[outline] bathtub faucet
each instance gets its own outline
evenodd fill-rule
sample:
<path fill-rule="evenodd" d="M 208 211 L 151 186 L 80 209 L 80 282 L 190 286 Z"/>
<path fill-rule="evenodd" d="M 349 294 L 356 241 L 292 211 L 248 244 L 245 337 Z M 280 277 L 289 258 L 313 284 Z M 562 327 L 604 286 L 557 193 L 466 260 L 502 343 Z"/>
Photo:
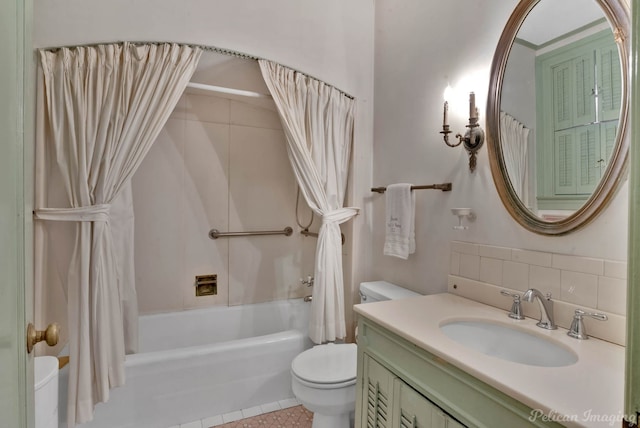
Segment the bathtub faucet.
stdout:
<path fill-rule="evenodd" d="M 306 285 L 309 287 L 313 286 L 314 282 L 314 277 L 313 277 L 310 275 L 308 275 L 306 279 L 300 279 L 301 284 Z"/>
<path fill-rule="evenodd" d="M 304 302 L 311 302 L 313 298 L 312 295 L 307 295 L 309 296 L 305 296 L 303 299 Z"/>

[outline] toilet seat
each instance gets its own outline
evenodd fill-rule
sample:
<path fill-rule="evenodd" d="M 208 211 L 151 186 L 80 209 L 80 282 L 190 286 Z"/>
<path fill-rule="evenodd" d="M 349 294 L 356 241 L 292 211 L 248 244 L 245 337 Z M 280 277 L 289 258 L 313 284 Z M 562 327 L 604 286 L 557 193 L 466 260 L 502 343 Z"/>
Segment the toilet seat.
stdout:
<path fill-rule="evenodd" d="M 355 384 L 357 372 L 357 346 L 354 344 L 330 344 L 318 345 L 308 350 L 303 352 L 294 358 L 291 366 L 292 374 L 302 383 L 310 387 L 324 389 L 340 388 Z"/>

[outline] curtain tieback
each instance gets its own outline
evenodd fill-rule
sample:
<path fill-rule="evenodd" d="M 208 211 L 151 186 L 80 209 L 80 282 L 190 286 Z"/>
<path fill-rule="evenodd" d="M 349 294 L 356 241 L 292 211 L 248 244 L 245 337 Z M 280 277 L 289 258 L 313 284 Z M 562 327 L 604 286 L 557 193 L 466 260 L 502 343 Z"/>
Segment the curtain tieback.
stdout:
<path fill-rule="evenodd" d="M 322 225 L 333 224 L 341 224 L 349 220 L 355 216 L 359 213 L 359 208 L 355 207 L 344 207 L 322 214 Z"/>
<path fill-rule="evenodd" d="M 40 220 L 61 221 L 92 222 L 108 222 L 110 217 L 110 212 L 111 204 L 100 204 L 85 207 L 65 208 L 45 208 L 34 210 L 34 219 Z"/>

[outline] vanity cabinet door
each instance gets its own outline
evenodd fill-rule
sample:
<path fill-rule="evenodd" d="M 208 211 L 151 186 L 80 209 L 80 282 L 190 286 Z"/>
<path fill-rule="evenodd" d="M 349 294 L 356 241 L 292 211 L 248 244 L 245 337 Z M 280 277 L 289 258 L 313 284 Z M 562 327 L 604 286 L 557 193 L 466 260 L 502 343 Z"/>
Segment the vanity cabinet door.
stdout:
<path fill-rule="evenodd" d="M 394 384 L 393 428 L 465 428 L 441 409 L 401 380 L 396 377 Z"/>
<path fill-rule="evenodd" d="M 364 360 L 363 384 L 364 390 L 361 420 L 366 422 L 366 428 L 392 428 L 391 417 L 392 405 L 393 383 L 395 376 L 389 371 L 366 354 Z"/>
<path fill-rule="evenodd" d="M 434 411 L 436 409 L 434 405 L 399 379 L 396 379 L 394 386 L 395 404 L 394 408 L 398 410 L 394 415 L 394 423 L 393 428 L 446 428 L 446 421 L 442 420 L 438 421 L 438 418 Z M 432 424 L 436 421 L 436 425 Z"/>

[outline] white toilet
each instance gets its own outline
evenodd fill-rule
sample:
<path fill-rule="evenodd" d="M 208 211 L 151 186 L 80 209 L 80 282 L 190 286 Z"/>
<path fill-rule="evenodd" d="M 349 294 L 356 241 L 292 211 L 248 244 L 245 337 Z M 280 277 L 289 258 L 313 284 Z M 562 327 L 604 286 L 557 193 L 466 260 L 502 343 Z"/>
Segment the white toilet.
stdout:
<path fill-rule="evenodd" d="M 351 415 L 355 408 L 356 393 L 355 389 L 357 368 L 357 346 L 353 344 L 337 344 L 329 343 L 316 346 L 298 355 L 293 361 L 291 367 L 293 393 L 301 404 L 314 413 L 312 428 L 349 428 Z M 419 296 L 419 294 L 384 281 L 362 282 L 360 288 L 361 303 L 368 303 L 377 301 L 398 299 Z"/>
<path fill-rule="evenodd" d="M 34 393 L 35 416 L 35 428 L 54 428 L 58 427 L 58 358 L 50 356 L 41 356 L 34 359 Z"/>

